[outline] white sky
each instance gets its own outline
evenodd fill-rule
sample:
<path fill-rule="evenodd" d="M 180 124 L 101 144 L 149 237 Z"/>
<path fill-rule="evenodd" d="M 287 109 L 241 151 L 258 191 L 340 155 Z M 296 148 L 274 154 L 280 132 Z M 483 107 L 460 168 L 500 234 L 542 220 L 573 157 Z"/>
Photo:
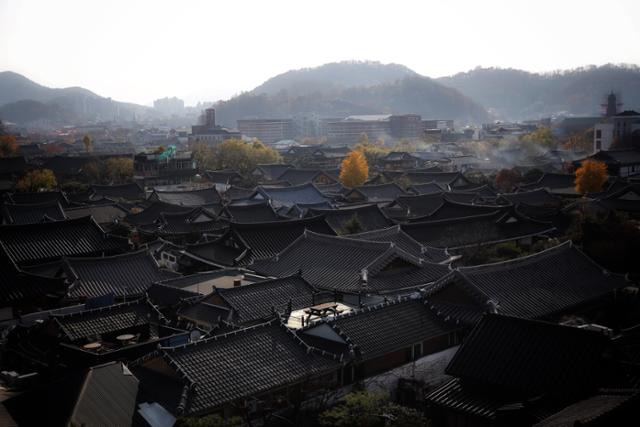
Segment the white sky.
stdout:
<path fill-rule="evenodd" d="M 429 1 L 281 0 L 176 0 L 172 1 L 154 0 L 0 0 L 0 70 L 16 71 L 42 84 L 53 87 L 80 86 L 117 100 L 149 104 L 155 99 L 166 96 L 178 96 L 193 104 L 198 101 L 222 99 L 253 88 L 274 75 L 295 68 L 310 67 L 341 60 L 373 60 L 403 64 L 424 75 L 438 77 L 482 66 L 512 67 L 533 71 L 548 71 L 592 64 L 617 63 L 640 63 L 640 0 L 509 0 Z"/>

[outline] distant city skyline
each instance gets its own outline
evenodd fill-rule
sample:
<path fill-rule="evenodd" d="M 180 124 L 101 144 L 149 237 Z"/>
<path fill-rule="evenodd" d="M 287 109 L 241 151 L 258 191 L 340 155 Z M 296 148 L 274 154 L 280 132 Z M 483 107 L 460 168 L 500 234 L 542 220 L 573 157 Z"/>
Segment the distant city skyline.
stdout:
<path fill-rule="evenodd" d="M 115 100 L 151 105 L 154 99 L 177 96 L 188 105 L 228 98 L 240 92 L 250 90 L 272 77 L 285 71 L 345 60 L 368 60 L 402 64 L 425 76 L 438 77 L 471 70 L 477 66 L 511 68 L 542 72 L 610 63 L 640 64 L 640 28 L 633 20 L 640 15 L 640 1 L 616 0 L 605 3 L 593 1 L 527 1 L 513 2 L 493 0 L 481 2 L 438 1 L 421 4 L 399 1 L 393 3 L 327 1 L 315 4 L 290 1 L 269 2 L 247 1 L 219 2 L 191 1 L 187 3 L 148 1 L 125 2 L 0 0 L 0 69 L 18 72 L 41 84 L 52 87 L 81 86 Z"/>

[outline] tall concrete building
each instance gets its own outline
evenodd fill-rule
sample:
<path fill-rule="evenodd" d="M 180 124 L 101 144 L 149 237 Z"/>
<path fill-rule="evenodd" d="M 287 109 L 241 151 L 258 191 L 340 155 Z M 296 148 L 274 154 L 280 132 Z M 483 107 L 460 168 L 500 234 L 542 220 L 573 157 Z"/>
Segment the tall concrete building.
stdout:
<path fill-rule="evenodd" d="M 188 140 L 190 143 L 195 142 L 202 142 L 210 145 L 222 142 L 228 139 L 241 138 L 241 132 L 232 131 L 216 124 L 214 108 L 207 108 L 204 113 L 202 118 L 203 124 L 193 125 L 191 135 L 189 135 Z"/>
<path fill-rule="evenodd" d="M 293 119 L 245 119 L 243 120 L 237 120 L 237 126 L 240 133 L 245 136 L 252 138 L 257 138 L 263 142 L 268 143 L 274 143 L 283 140 L 292 139 L 296 137 L 296 127 Z"/>

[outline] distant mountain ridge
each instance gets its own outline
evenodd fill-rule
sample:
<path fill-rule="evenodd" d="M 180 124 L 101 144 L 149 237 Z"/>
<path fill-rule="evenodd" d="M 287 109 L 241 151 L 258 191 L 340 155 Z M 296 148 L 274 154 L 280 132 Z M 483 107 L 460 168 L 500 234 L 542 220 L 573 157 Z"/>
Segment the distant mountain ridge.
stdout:
<path fill-rule="evenodd" d="M 134 115 L 143 116 L 154 113 L 150 108 L 131 103 L 120 102 L 102 97 L 89 90 L 79 87 L 57 88 L 50 88 L 39 84 L 17 73 L 9 71 L 0 72 L 0 119 L 23 124 L 41 123 L 41 125 L 49 123 L 53 126 L 64 124 L 78 124 L 93 120 L 98 121 L 119 118 L 133 119 Z"/>
<path fill-rule="evenodd" d="M 512 69 L 490 68 L 477 68 L 470 71 L 436 79 L 440 83 L 456 89 L 482 105 L 498 118 L 517 120 L 545 117 L 561 114 L 580 116 L 596 116 L 601 114 L 601 105 L 606 94 L 613 91 L 619 95 L 626 109 L 640 109 L 640 67 L 633 65 L 618 65 L 608 64 L 599 67 L 593 66 L 558 72 L 541 74 Z"/>
<path fill-rule="evenodd" d="M 397 114 L 416 113 L 428 118 L 453 118 L 466 123 L 471 122 L 479 123 L 491 119 L 482 107 L 456 90 L 445 86 L 402 65 L 365 61 L 346 61 L 323 65 L 319 67 L 294 70 L 275 76 L 249 92 L 215 104 L 217 119 L 227 126 L 235 126 L 236 120 L 250 118 L 289 117 L 298 113 L 314 114 L 323 117 L 339 118 L 357 114 L 393 113 Z"/>

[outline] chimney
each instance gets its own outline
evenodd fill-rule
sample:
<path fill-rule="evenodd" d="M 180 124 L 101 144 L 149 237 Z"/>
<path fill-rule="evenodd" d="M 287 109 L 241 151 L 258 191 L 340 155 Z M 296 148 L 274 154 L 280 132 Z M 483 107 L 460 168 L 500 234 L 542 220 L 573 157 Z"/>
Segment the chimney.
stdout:
<path fill-rule="evenodd" d="M 216 123 L 215 118 L 215 109 L 213 108 L 207 108 L 205 111 L 205 124 L 206 128 L 210 129 L 214 128 Z"/>
<path fill-rule="evenodd" d="M 234 279 L 233 282 L 233 287 L 240 287 L 242 283 L 242 280 L 240 279 Z"/>

